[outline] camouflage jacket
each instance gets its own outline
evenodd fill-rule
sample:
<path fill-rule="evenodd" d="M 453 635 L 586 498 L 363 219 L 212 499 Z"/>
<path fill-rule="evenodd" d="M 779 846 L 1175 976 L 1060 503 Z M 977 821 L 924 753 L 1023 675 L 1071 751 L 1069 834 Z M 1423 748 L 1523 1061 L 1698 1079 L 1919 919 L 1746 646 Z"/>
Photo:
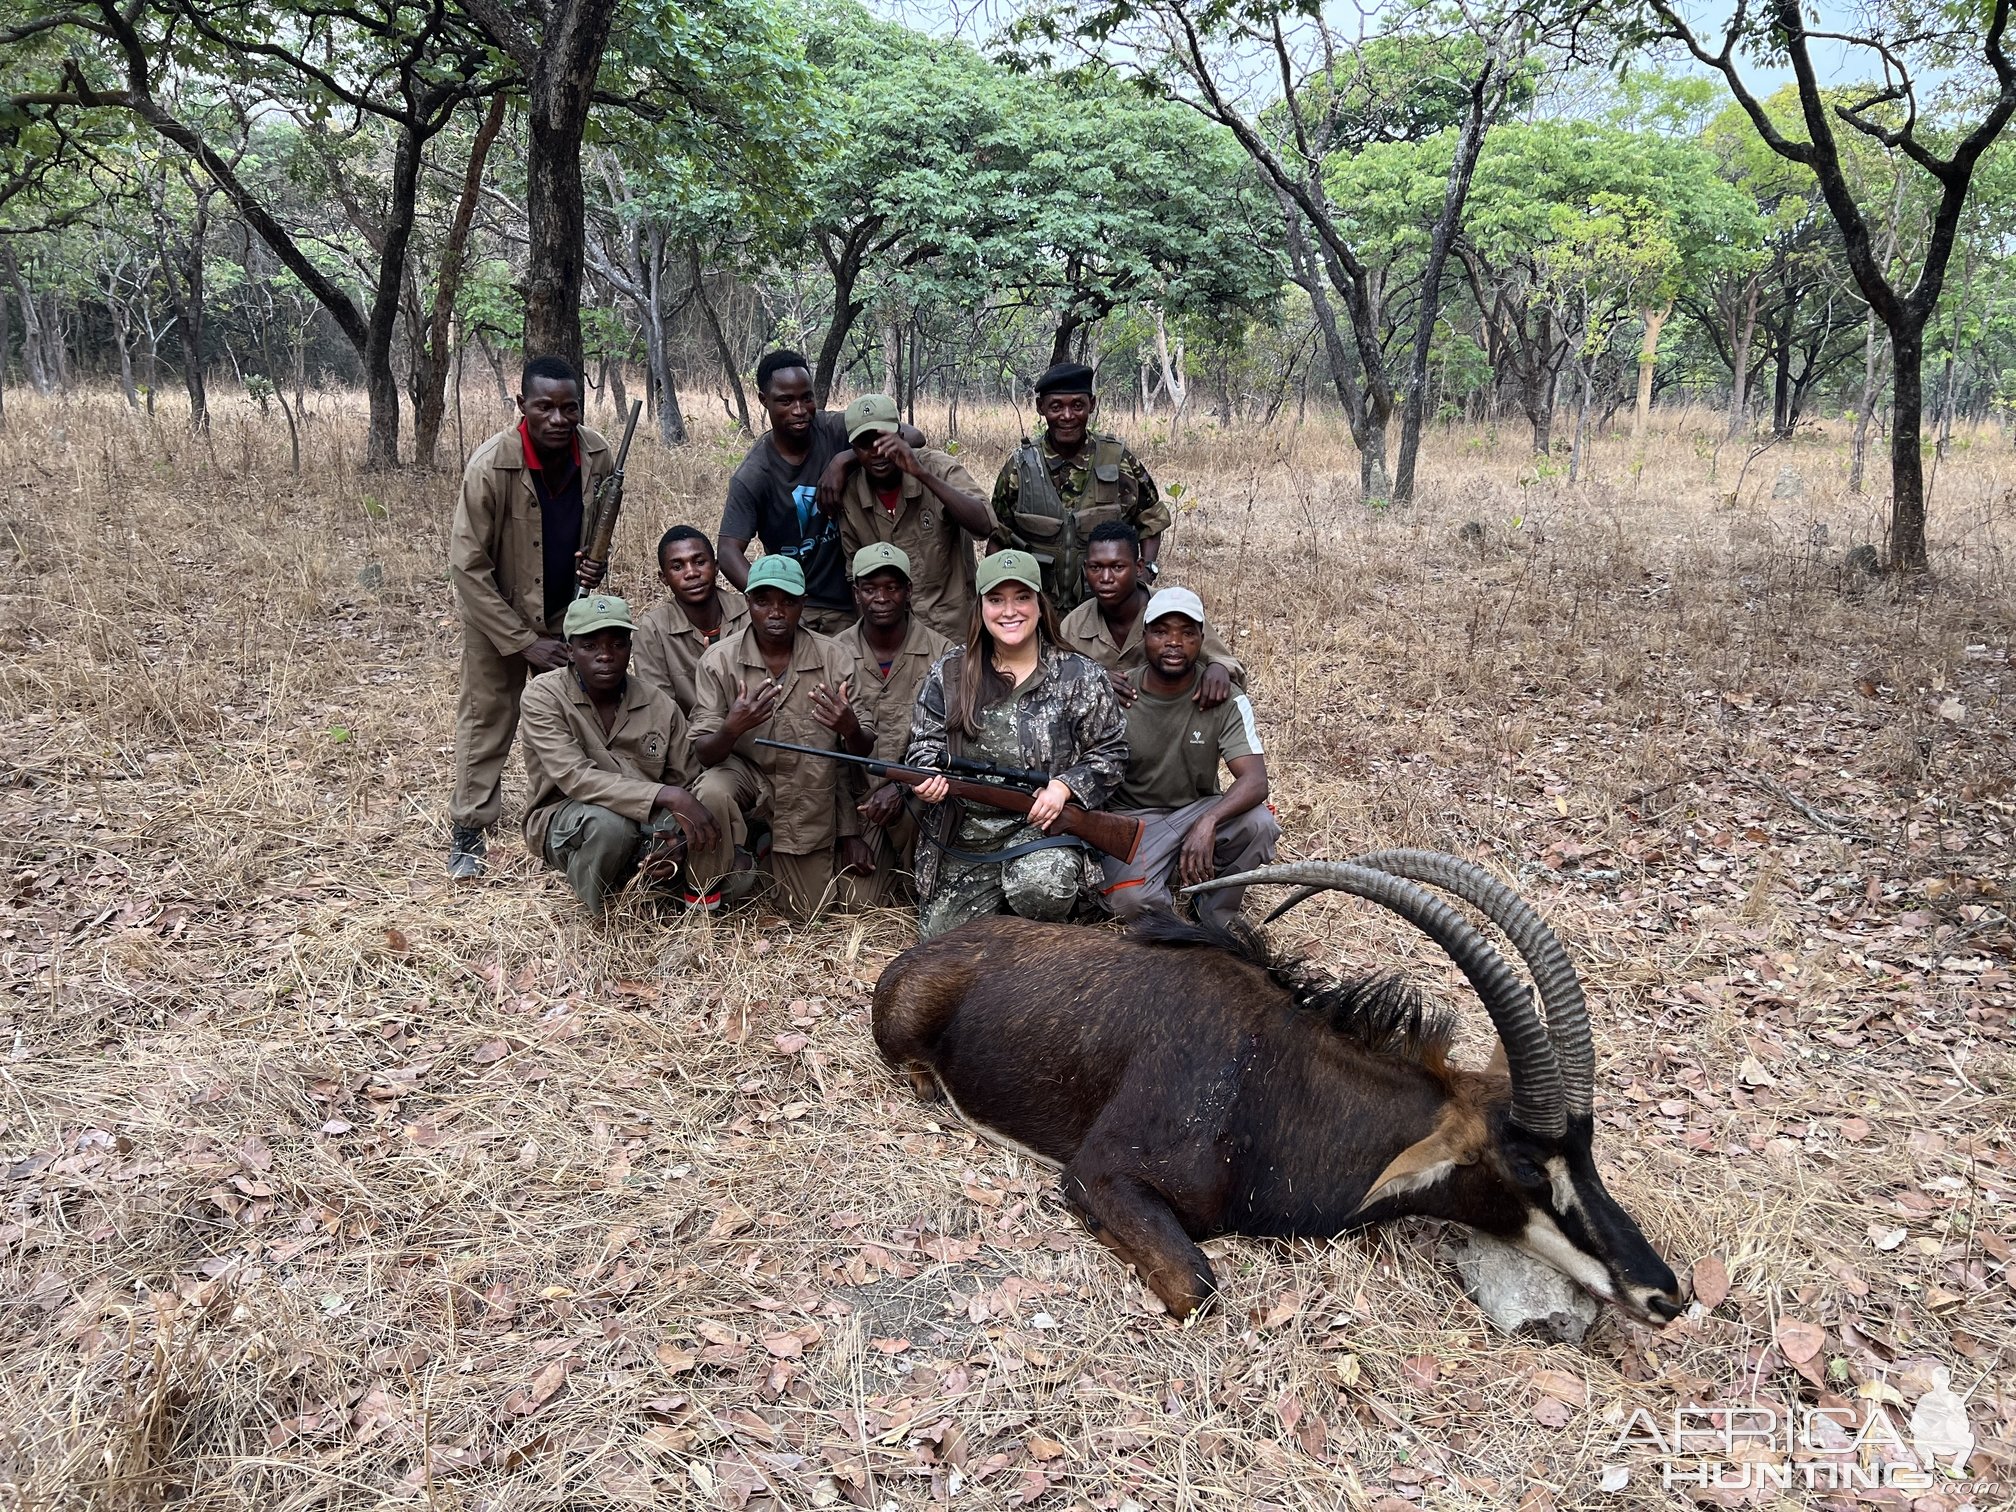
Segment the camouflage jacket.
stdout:
<path fill-rule="evenodd" d="M 1134 526 L 1144 539 L 1160 535 L 1174 519 L 1155 482 L 1139 459 L 1112 435 L 1092 432 L 1074 458 L 1058 457 L 1045 433 L 1017 448 L 998 474 L 990 503 L 996 526 L 989 538 L 992 551 L 1012 547 L 1033 552 L 1042 565 L 1045 590 L 1061 615 L 1083 601 L 1082 558 L 1084 539 L 1097 524 L 1119 518 Z M 1041 493 L 1040 479 L 1047 475 L 1055 500 L 1023 499 L 1025 468 L 1037 480 L 1033 491 Z M 1118 460 L 1102 491 L 1095 478 L 1095 459 L 1100 451 Z M 1072 518 L 1064 529 L 1044 519 L 1059 507 Z"/>
<path fill-rule="evenodd" d="M 946 725 L 965 651 L 955 646 L 934 663 L 918 691 L 905 760 L 914 765 L 937 766 L 946 755 L 973 755 L 1046 773 L 1067 783 L 1080 806 L 1101 808 L 1120 785 L 1127 768 L 1126 720 L 1103 669 L 1087 658 L 1046 641 L 1035 673 L 1011 694 L 1014 750 L 977 750 Z M 916 869 L 919 900 L 928 900 L 937 883 L 942 857 L 929 842 L 918 845 Z M 941 845 L 950 844 L 962 818 L 963 804 L 948 801 L 927 817 L 928 833 Z"/>

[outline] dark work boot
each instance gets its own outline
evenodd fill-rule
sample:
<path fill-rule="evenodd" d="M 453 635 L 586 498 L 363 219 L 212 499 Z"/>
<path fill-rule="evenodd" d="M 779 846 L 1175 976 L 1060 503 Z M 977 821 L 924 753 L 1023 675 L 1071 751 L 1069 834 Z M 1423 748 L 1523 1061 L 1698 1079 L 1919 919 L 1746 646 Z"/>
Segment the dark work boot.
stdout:
<path fill-rule="evenodd" d="M 457 825 L 452 828 L 451 849 L 447 864 L 447 874 L 451 879 L 464 880 L 476 878 L 485 871 L 486 835 L 481 828 Z"/>

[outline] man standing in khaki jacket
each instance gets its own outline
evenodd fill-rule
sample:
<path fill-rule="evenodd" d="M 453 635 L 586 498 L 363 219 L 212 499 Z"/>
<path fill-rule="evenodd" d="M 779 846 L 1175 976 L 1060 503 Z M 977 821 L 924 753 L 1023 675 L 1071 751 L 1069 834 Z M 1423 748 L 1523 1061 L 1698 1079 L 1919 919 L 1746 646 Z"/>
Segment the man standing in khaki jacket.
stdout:
<path fill-rule="evenodd" d="M 450 577 L 463 623 L 463 646 L 456 726 L 456 776 L 449 810 L 453 828 L 448 874 L 461 880 L 482 872 L 487 833 L 501 815 L 501 781 L 517 725 L 521 692 L 529 674 L 553 670 L 569 663 L 561 625 L 578 589 L 599 586 L 606 564 L 581 558 L 585 511 L 597 482 L 614 470 L 614 454 L 602 436 L 581 426 L 581 384 L 572 366 L 559 357 L 538 357 L 525 364 L 517 404 L 522 421 L 481 444 L 466 465 L 449 543 Z"/>

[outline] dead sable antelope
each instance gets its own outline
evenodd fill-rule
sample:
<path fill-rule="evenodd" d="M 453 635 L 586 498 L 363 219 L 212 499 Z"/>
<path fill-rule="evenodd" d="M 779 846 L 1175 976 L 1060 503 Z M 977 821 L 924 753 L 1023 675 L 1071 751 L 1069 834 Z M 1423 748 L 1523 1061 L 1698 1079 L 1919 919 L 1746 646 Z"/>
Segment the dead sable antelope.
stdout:
<path fill-rule="evenodd" d="M 1209 1298 L 1216 1281 L 1198 1240 L 1221 1234 L 1324 1237 L 1408 1214 L 1457 1221 L 1519 1247 L 1640 1321 L 1665 1323 L 1683 1306 L 1675 1277 L 1603 1184 L 1592 1158 L 1593 1047 L 1579 979 L 1554 934 L 1516 894 L 1475 865 L 1433 852 L 1395 850 L 1351 860 L 1269 866 L 1208 884 L 1296 883 L 1303 887 L 1277 914 L 1327 888 L 1380 902 L 1421 929 L 1453 959 L 1481 998 L 1502 1042 L 1505 1068 L 1473 1073 L 1447 1063 L 1453 1017 L 1424 1011 L 1418 993 L 1390 974 L 1321 985 L 1299 963 L 1274 961 L 1249 927 L 1211 931 L 1159 914 L 1126 934 L 998 916 L 976 921 L 903 953 L 883 973 L 874 992 L 873 1031 L 882 1055 L 929 1097 L 942 1088 L 962 1115 L 1062 1168 L 1063 1192 L 1091 1231 L 1131 1265 L 1179 1320 Z M 1530 969 L 1547 1017 L 1543 1021 L 1517 972 L 1466 916 L 1416 883 L 1442 888 L 1478 908 L 1501 929 Z"/>

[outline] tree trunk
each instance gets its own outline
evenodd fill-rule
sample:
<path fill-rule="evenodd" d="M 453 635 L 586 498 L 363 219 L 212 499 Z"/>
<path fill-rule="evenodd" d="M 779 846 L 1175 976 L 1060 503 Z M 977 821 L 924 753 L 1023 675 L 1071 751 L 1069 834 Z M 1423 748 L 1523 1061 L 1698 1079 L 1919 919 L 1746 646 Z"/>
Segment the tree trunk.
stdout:
<path fill-rule="evenodd" d="M 882 363 L 881 392 L 900 401 L 902 377 L 902 336 L 900 324 L 893 312 L 884 312 L 881 331 Z"/>
<path fill-rule="evenodd" d="M 5 397 L 7 382 L 7 370 L 11 340 L 11 318 L 4 292 L 0 290 L 0 425 L 4 425 L 5 415 Z"/>
<path fill-rule="evenodd" d="M 5 265 L 15 292 L 22 318 L 22 360 L 25 378 L 38 395 L 46 396 L 52 391 L 53 380 L 45 368 L 40 316 L 37 301 L 30 291 L 14 250 L 9 245 L 5 252 Z"/>
<path fill-rule="evenodd" d="M 1890 445 L 1893 493 L 1889 530 L 1888 570 L 1920 572 L 1928 568 L 1921 428 L 1922 418 L 1922 355 L 1924 320 L 1921 314 L 1915 321 L 1908 316 L 1890 331 L 1893 360 L 1893 394 Z"/>
<path fill-rule="evenodd" d="M 190 427 L 193 432 L 208 432 L 209 422 L 203 355 L 202 351 L 205 317 L 205 295 L 204 280 L 207 233 L 208 194 L 199 193 L 196 212 L 191 223 L 187 240 L 180 248 L 180 267 L 171 265 L 169 283 L 176 310 L 176 325 L 182 353 L 183 378 L 191 405 Z"/>
<path fill-rule="evenodd" d="M 1527 364 L 1522 385 L 1522 407 L 1531 427 L 1533 453 L 1538 456 L 1547 456 L 1551 448 L 1551 430 L 1554 419 L 1559 368 L 1541 360 Z"/>
<path fill-rule="evenodd" d="M 65 328 L 61 306 L 55 291 L 51 289 L 42 295 L 43 314 L 44 363 L 59 390 L 66 393 L 72 388 L 72 376 L 68 348 L 68 334 Z"/>
<path fill-rule="evenodd" d="M 1647 308 L 1639 311 L 1644 327 L 1638 361 L 1637 388 L 1632 434 L 1633 448 L 1642 449 L 1645 441 L 1653 390 L 1659 336 L 1674 307 L 1669 299 L 1662 308 Z"/>
<path fill-rule="evenodd" d="M 1365 403 L 1353 379 L 1354 363 L 1323 280 L 1308 247 L 1299 211 L 1284 193 L 1280 198 L 1292 268 L 1295 280 L 1309 296 L 1313 316 L 1324 343 L 1326 361 L 1335 390 L 1344 409 L 1354 442 L 1363 453 L 1365 445 Z"/>
<path fill-rule="evenodd" d="M 124 304 L 116 300 L 108 300 L 119 357 L 122 391 L 131 409 L 137 411 L 140 407 L 131 353 L 132 325 L 130 313 Z"/>
<path fill-rule="evenodd" d="M 1592 403 L 1594 358 L 1584 355 L 1579 364 L 1579 399 L 1571 447 L 1568 480 L 1571 484 L 1579 481 L 1587 440 Z"/>
<path fill-rule="evenodd" d="M 619 424 L 627 419 L 629 404 L 623 359 L 618 357 L 605 359 L 605 376 L 612 403 L 612 419 Z"/>
<path fill-rule="evenodd" d="M 1073 342 L 1084 323 L 1075 312 L 1068 310 L 1060 319 L 1054 336 L 1050 359 L 1052 366 L 1072 360 Z"/>
<path fill-rule="evenodd" d="M 527 167 L 528 270 L 524 345 L 527 357 L 558 354 L 579 368 L 583 359 L 580 307 L 584 265 L 585 216 L 581 146 L 600 62 L 616 7 L 616 0 L 556 0 L 549 10 L 533 71 L 529 99 L 529 147 Z"/>
<path fill-rule="evenodd" d="M 1468 105 L 1453 155 L 1441 210 L 1432 230 L 1427 260 L 1421 278 L 1414 340 L 1404 385 L 1401 432 L 1393 482 L 1393 499 L 1400 504 L 1410 502 L 1414 487 L 1416 463 L 1428 399 L 1433 337 L 1439 318 L 1444 273 L 1450 252 L 1460 228 L 1464 208 L 1486 132 L 1503 93 L 1498 83 L 1497 38 L 1490 39 L 1480 71 L 1470 87 Z"/>
<path fill-rule="evenodd" d="M 422 141 L 420 131 L 407 125 L 399 133 L 387 195 L 383 235 L 378 257 L 377 279 L 360 355 L 364 366 L 369 413 L 365 464 L 366 471 L 398 467 L 399 389 L 391 358 L 400 309 L 407 250 L 416 215 Z"/>
<path fill-rule="evenodd" d="M 814 401 L 821 409 L 827 405 L 848 337 L 865 304 L 853 297 L 859 274 L 863 249 L 879 224 L 874 220 L 854 229 L 836 254 L 827 240 L 822 238 L 821 249 L 834 281 L 834 300 L 833 313 L 816 359 L 813 375 Z"/>
<path fill-rule="evenodd" d="M 1747 290 L 1731 329 L 1732 387 L 1728 435 L 1733 437 L 1741 433 L 1747 424 L 1749 354 L 1754 335 L 1762 278 L 1754 275 L 1748 282 Z"/>
<path fill-rule="evenodd" d="M 1154 312 L 1155 346 L 1161 369 L 1163 387 L 1171 399 L 1172 413 L 1170 440 L 1174 441 L 1187 406 L 1190 389 L 1184 370 L 1185 360 L 1184 344 L 1180 338 L 1172 345 L 1168 338 L 1163 312 L 1158 308 Z"/>
<path fill-rule="evenodd" d="M 440 273 L 430 313 L 426 342 L 419 356 L 415 408 L 415 462 L 422 467 L 433 467 L 445 414 L 447 381 L 450 365 L 450 331 L 464 265 L 467 240 L 479 199 L 488 154 L 504 122 L 507 106 L 505 95 L 494 96 L 473 141 L 460 196 L 443 251 Z"/>
<path fill-rule="evenodd" d="M 700 313 L 707 318 L 707 331 L 714 339 L 714 355 L 721 359 L 721 373 L 735 393 L 735 423 L 741 426 L 743 436 L 753 436 L 757 432 L 749 423 L 749 396 L 742 390 L 742 374 L 728 345 L 728 333 L 721 329 L 721 318 L 714 308 L 714 301 L 708 298 L 706 282 L 700 271 L 700 243 L 689 242 L 686 249 L 693 266 L 693 297 L 700 301 Z"/>
<path fill-rule="evenodd" d="M 663 304 L 666 246 L 662 231 L 653 230 L 647 239 L 637 238 L 636 249 L 642 273 L 646 335 L 646 357 L 650 379 L 656 398 L 656 417 L 660 444 L 668 448 L 685 444 L 688 434 L 672 374 L 670 349 Z"/>

